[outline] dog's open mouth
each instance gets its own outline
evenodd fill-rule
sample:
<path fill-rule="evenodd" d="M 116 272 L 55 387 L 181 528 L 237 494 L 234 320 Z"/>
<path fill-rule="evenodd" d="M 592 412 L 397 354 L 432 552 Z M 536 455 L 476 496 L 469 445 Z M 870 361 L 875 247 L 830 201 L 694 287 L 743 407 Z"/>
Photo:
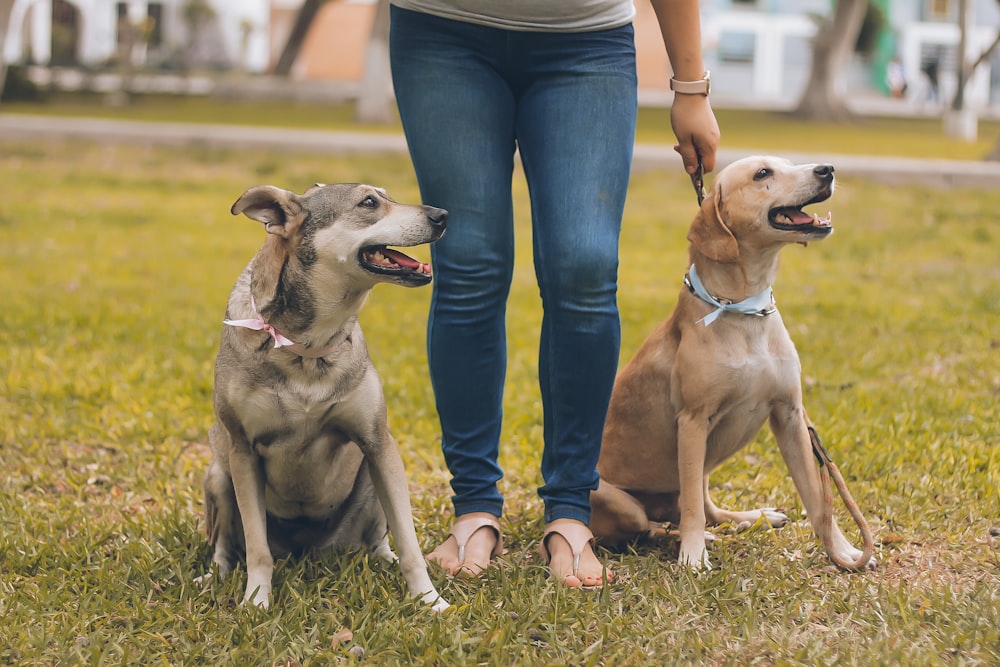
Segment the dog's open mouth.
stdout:
<path fill-rule="evenodd" d="M 383 246 L 364 247 L 359 254 L 360 263 L 368 271 L 382 275 L 398 277 L 410 282 L 422 283 L 429 282 L 432 276 L 432 272 L 430 264 L 418 261 L 399 251 Z"/>
<path fill-rule="evenodd" d="M 833 192 L 826 190 L 815 198 L 798 206 L 778 207 L 770 210 L 768 218 L 769 223 L 773 228 L 784 231 L 794 231 L 807 234 L 822 235 L 829 234 L 832 230 L 832 212 L 825 217 L 803 211 L 803 207 L 813 203 L 824 201 L 830 197 Z"/>

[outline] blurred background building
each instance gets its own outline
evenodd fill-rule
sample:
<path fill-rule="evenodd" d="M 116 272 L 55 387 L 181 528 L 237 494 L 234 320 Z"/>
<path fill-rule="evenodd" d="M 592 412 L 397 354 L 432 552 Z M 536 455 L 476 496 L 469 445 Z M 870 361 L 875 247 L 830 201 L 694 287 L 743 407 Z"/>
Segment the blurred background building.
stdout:
<path fill-rule="evenodd" d="M 2 55 L 9 64 L 31 66 L 35 77 L 57 76 L 60 72 L 97 72 L 126 64 L 135 71 L 161 74 L 238 72 L 261 77 L 273 73 L 303 6 L 303 0 L 15 0 Z M 773 107 L 791 106 L 798 99 L 809 75 L 811 40 L 818 27 L 814 15 L 830 15 L 835 0 L 701 0 L 706 61 L 713 77 L 713 96 Z M 887 69 L 903 75 L 908 83 L 905 96 L 915 100 L 947 99 L 955 89 L 959 39 L 958 16 L 960 0 L 872 0 L 845 83 L 850 93 L 888 95 Z M 328 0 L 312 4 L 318 8 L 286 78 L 297 82 L 338 83 L 349 88 L 362 80 L 366 48 L 371 35 L 377 0 Z M 648 100 L 667 99 L 669 68 L 652 11 L 646 0 L 637 0 L 636 38 L 641 92 Z M 999 0 L 967 0 L 969 16 L 967 39 L 968 58 L 974 59 L 995 40 L 1000 29 Z M 1000 61 L 996 52 L 975 73 L 967 85 L 967 104 L 981 108 L 1000 101 Z"/>

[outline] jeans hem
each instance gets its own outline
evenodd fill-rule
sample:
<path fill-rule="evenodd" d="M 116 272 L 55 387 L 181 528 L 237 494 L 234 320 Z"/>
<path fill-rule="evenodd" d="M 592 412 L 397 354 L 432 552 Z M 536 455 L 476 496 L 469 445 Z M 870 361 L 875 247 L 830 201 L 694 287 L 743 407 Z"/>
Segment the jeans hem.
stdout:
<path fill-rule="evenodd" d="M 463 515 L 475 512 L 483 512 L 491 514 L 499 518 L 502 516 L 503 508 L 503 502 L 498 503 L 494 501 L 475 501 L 464 503 L 453 503 L 454 513 L 456 519 Z"/>
<path fill-rule="evenodd" d="M 545 509 L 544 518 L 546 524 L 550 523 L 558 519 L 570 519 L 579 521 L 589 526 L 591 516 L 591 512 L 590 508 L 584 509 L 574 505 L 554 505 Z"/>

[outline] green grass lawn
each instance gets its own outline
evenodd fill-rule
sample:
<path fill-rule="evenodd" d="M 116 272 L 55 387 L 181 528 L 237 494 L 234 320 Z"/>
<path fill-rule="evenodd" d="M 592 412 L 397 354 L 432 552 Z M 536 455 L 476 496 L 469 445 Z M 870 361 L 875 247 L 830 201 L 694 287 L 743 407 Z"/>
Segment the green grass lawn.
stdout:
<path fill-rule="evenodd" d="M 772 438 L 765 433 L 712 477 L 720 506 L 785 508 L 794 521 L 778 531 L 717 529 L 712 571 L 694 576 L 676 564 L 676 545 L 638 545 L 624 553 L 603 553 L 618 577 L 602 592 L 567 591 L 548 579 L 535 552 L 542 525 L 537 488 L 542 426 L 535 365 L 540 313 L 531 265 L 526 191 L 520 180 L 515 188 L 520 244 L 509 314 L 510 360 L 503 448 L 506 554 L 481 582 L 433 577 L 455 608 L 435 618 L 405 596 L 399 570 L 358 553 L 278 563 L 271 610 L 238 608 L 245 571 L 202 592 L 192 580 L 207 569 L 210 553 L 200 529 L 201 481 L 209 456 L 206 433 L 211 421 L 212 366 L 229 287 L 264 237 L 258 224 L 228 215 L 230 204 L 250 185 L 273 183 L 300 191 L 313 182 L 366 181 L 385 186 L 400 201 L 419 200 L 411 169 L 403 156 L 319 156 L 231 150 L 97 145 L 89 143 L 6 142 L 0 150 L 0 277 L 5 299 L 0 334 L 0 664 L 320 665 L 353 661 L 351 647 L 373 664 L 997 665 L 1000 661 L 1000 420 L 996 411 L 1000 394 L 1000 191 L 891 187 L 846 179 L 830 204 L 837 231 L 828 241 L 786 248 L 775 296 L 803 359 L 806 406 L 876 535 L 877 571 L 850 575 L 832 568 L 810 529 Z M 407 462 L 419 540 L 429 551 L 447 532 L 450 504 L 423 350 L 428 290 L 381 285 L 360 318 L 386 389 L 391 425 Z M 695 208 L 684 174 L 653 171 L 634 177 L 623 233 L 620 301 L 623 317 L 623 361 L 674 305 L 686 261 L 685 233 Z M 353 642 L 337 641 L 342 628 L 353 632 Z"/>
<path fill-rule="evenodd" d="M 743 109 L 716 109 L 725 147 L 751 150 L 784 151 L 974 160 L 982 159 L 1000 139 L 1000 122 L 993 120 L 980 121 L 978 141 L 968 143 L 957 141 L 944 134 L 941 120 L 937 118 L 861 118 L 850 124 L 816 123 L 799 120 L 786 113 Z M 140 96 L 129 106 L 106 106 L 102 97 L 75 95 L 55 98 L 51 103 L 4 103 L 0 112 L 38 114 L 62 117 L 86 116 L 127 120 L 222 123 L 248 125 L 376 132 L 402 132 L 398 122 L 385 126 L 356 124 L 353 103 L 331 104 L 259 100 L 251 101 L 228 100 L 204 97 Z M 675 140 L 669 122 L 669 109 L 645 106 L 640 109 L 637 136 L 639 142 L 674 144 Z"/>

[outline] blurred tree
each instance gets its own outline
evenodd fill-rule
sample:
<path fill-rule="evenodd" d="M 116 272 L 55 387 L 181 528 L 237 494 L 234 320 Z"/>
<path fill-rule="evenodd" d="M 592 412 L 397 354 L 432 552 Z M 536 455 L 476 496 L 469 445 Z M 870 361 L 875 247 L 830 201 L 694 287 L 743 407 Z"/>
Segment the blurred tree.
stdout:
<path fill-rule="evenodd" d="M 243 73 L 248 72 L 248 64 L 250 48 L 250 42 L 257 27 L 251 20 L 243 18 L 240 23 L 240 40 L 239 59 L 236 67 Z"/>
<path fill-rule="evenodd" d="M 214 7 L 206 0 L 186 0 L 181 8 L 181 17 L 186 29 L 186 47 L 183 52 L 182 60 L 184 69 L 190 71 L 198 67 L 207 65 L 220 66 L 227 59 L 218 34 L 217 13 Z"/>
<path fill-rule="evenodd" d="M 391 78 L 388 43 L 389 31 L 389 0 L 378 0 L 369 40 L 366 47 L 363 73 L 357 108 L 357 118 L 358 122 L 386 124 L 393 122 L 394 118 L 391 91 Z"/>
<path fill-rule="evenodd" d="M 120 80 L 119 89 L 110 92 L 106 98 L 106 103 L 112 106 L 123 106 L 131 103 L 132 99 L 133 83 L 136 70 L 137 49 L 141 49 L 143 58 L 155 25 L 155 20 L 148 16 L 133 23 L 125 13 L 119 20 L 117 28 L 119 36 L 118 52 L 116 58 Z"/>
<path fill-rule="evenodd" d="M 977 59 L 970 64 L 967 71 L 969 76 L 984 62 L 991 57 L 994 52 L 1000 45 L 1000 27 L 998 27 L 997 35 L 991 44 L 981 52 Z M 985 159 L 993 161 L 1000 161 L 1000 138 Z M 956 99 L 953 103 L 952 107 L 955 109 L 960 102 Z M 1000 0 L 997 0 L 999 6 Z M 957 99 L 958 92 L 956 92 Z"/>
<path fill-rule="evenodd" d="M 374 18 L 364 57 L 364 64 L 357 108 L 357 121 L 369 123 L 391 123 L 394 119 L 391 97 L 388 46 L 389 22 L 389 0 L 377 0 Z M 328 0 L 305 0 L 299 10 L 291 31 L 275 67 L 274 74 L 288 77 L 321 6 Z"/>
<path fill-rule="evenodd" d="M 960 37 L 959 42 L 957 64 L 956 89 L 950 105 L 944 115 L 944 128 L 947 135 L 968 141 L 975 141 L 977 133 L 978 112 L 966 105 L 965 96 L 967 85 L 977 68 L 990 57 L 1000 44 L 1000 29 L 992 43 L 983 50 L 974 61 L 967 61 L 964 56 L 968 49 L 970 21 L 968 0 L 960 0 L 959 6 L 958 23 Z M 987 159 L 994 160 L 1000 159 L 1000 141 L 987 157 Z"/>
<path fill-rule="evenodd" d="M 0 0 L 0 98 L 5 87 L 7 68 L 7 63 L 4 54 L 6 41 L 6 37 L 15 0 Z"/>
<path fill-rule="evenodd" d="M 983 50 L 980 54 L 968 67 L 968 75 L 970 76 L 981 64 L 987 60 L 1000 45 L 1000 29 L 998 29 L 997 35 L 988 47 Z M 1000 4 L 1000 0 L 998 0 L 998 4 Z"/>
<path fill-rule="evenodd" d="M 809 80 L 794 112 L 798 117 L 814 120 L 841 121 L 850 120 L 852 114 L 846 104 L 840 79 L 856 47 L 861 29 L 868 11 L 869 0 L 836 0 L 832 17 L 818 18 L 818 30 L 813 43 L 813 55 Z"/>
<path fill-rule="evenodd" d="M 181 16 L 188 32 L 188 38 L 189 42 L 193 42 L 197 40 L 198 34 L 206 24 L 212 21 L 216 16 L 215 10 L 207 0 L 186 0 L 181 9 Z"/>
<path fill-rule="evenodd" d="M 327 1 L 325 0 L 305 0 L 298 12 L 290 33 L 275 67 L 274 74 L 281 76 L 288 76 L 300 52 L 304 42 L 321 6 Z"/>

